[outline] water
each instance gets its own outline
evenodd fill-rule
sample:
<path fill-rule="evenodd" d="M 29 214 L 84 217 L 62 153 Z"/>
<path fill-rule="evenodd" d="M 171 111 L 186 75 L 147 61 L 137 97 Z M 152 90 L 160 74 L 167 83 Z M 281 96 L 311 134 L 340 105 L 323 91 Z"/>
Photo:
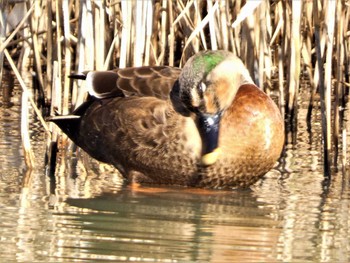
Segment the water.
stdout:
<path fill-rule="evenodd" d="M 3 93 L 1 97 L 0 118 L 0 230 L 1 262 L 126 262 L 336 262 L 350 262 L 350 193 L 348 173 L 333 172 L 332 183 L 325 191 L 323 183 L 320 128 L 317 114 L 313 125 L 312 134 L 306 133 L 305 108 L 299 111 L 299 128 L 295 136 L 295 144 L 288 143 L 279 164 L 251 189 L 231 191 L 216 191 L 175 188 L 157 188 L 145 187 L 137 190 L 124 186 L 119 176 L 108 166 L 100 166 L 81 153 L 76 157 L 59 156 L 56 182 L 45 176 L 44 161 L 46 139 L 42 127 L 33 115 L 31 121 L 30 134 L 36 159 L 36 167 L 31 173 L 27 171 L 23 158 L 20 135 L 20 90 L 16 87 L 9 91 L 10 97 Z M 287 141 L 293 141 L 291 135 Z"/>

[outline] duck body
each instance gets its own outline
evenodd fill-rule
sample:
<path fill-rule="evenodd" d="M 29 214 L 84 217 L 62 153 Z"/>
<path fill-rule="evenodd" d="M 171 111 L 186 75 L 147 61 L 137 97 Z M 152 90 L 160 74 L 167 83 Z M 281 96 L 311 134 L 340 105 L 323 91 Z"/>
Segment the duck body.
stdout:
<path fill-rule="evenodd" d="M 179 185 L 197 187 L 226 188 L 246 187 L 254 183 L 273 167 L 280 155 L 284 141 L 284 131 L 283 120 L 275 103 L 249 79 L 234 83 L 237 87 L 233 95 L 227 92 L 221 78 L 210 76 L 205 69 L 205 75 L 201 73 L 194 85 L 187 83 L 188 79 L 187 73 L 176 68 L 166 67 L 142 67 L 136 68 L 118 69 L 114 71 L 89 73 L 86 80 L 90 82 L 90 99 L 69 116 L 60 116 L 51 118 L 75 143 L 90 155 L 100 161 L 112 164 L 130 181 L 142 183 Z M 224 51 L 211 51 L 202 53 L 211 55 L 220 52 L 219 62 L 214 61 L 214 68 L 227 59 Z M 220 119 L 213 131 L 209 131 L 214 117 Z M 203 162 L 203 156 L 207 156 L 219 149 L 216 154 L 207 161 Z M 217 140 L 208 144 L 217 134 Z M 200 120 L 201 116 L 206 116 L 204 122 Z M 184 90 L 184 84 L 189 86 L 188 90 Z M 232 67 L 228 72 L 236 70 Z M 219 92 L 224 92 L 221 98 Z M 106 83 L 101 85 L 101 80 Z M 232 96 L 232 101 L 227 97 Z"/>

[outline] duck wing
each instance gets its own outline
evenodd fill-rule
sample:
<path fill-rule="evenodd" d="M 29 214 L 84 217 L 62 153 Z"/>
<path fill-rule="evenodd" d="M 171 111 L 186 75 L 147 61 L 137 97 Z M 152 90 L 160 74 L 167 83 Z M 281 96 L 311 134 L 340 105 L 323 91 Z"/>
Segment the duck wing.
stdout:
<path fill-rule="evenodd" d="M 189 172 L 191 165 L 185 166 L 184 163 L 191 163 L 195 160 L 200 152 L 200 139 L 194 123 L 189 118 L 185 118 L 175 112 L 168 101 L 163 100 L 152 97 L 134 97 L 117 97 L 99 100 L 93 103 L 81 118 L 81 122 L 79 126 L 79 132 L 75 142 L 90 155 L 98 160 L 112 164 L 117 167 L 123 167 L 123 170 L 135 170 L 147 174 L 152 174 L 159 179 L 172 171 L 179 171 L 183 165 L 183 173 Z"/>
<path fill-rule="evenodd" d="M 118 168 L 125 176 L 129 176 L 127 171 L 138 171 L 144 174 L 155 174 L 152 180 L 161 182 L 161 178 L 174 171 L 186 174 L 196 167 L 195 161 L 200 152 L 200 138 L 193 121 L 183 117 L 174 110 L 170 98 L 170 94 L 177 80 L 180 73 L 179 69 L 168 67 L 142 67 L 140 68 L 130 68 L 104 72 L 88 72 L 86 78 L 90 95 L 89 99 L 73 112 L 74 116 L 67 116 L 49 119 L 58 125 L 74 142 L 91 156 L 100 161 L 112 164 Z"/>
<path fill-rule="evenodd" d="M 50 117 L 46 120 L 53 122 L 61 128 L 68 136 L 72 140 L 92 156 L 99 160 L 107 162 L 106 157 L 102 157 L 104 152 L 97 151 L 95 145 L 110 145 L 112 134 L 116 133 L 127 142 L 131 144 L 144 145 L 138 151 L 164 144 L 160 138 L 164 138 L 165 130 L 172 129 L 175 123 L 169 124 L 169 118 L 173 121 L 177 122 L 177 118 L 174 119 L 173 114 L 172 107 L 170 107 L 170 94 L 176 82 L 181 71 L 180 69 L 166 66 L 157 66 L 155 67 L 140 67 L 111 70 L 112 71 L 92 71 L 77 75 L 71 75 L 71 78 L 80 79 L 86 79 L 90 98 L 77 108 L 71 115 Z M 104 136 L 98 136 L 102 129 Z M 90 134 L 94 134 L 93 138 L 89 138 Z M 99 137 L 102 141 L 93 139 Z M 126 148 L 130 148 L 128 144 Z"/>
<path fill-rule="evenodd" d="M 155 97 L 164 100 L 168 99 L 171 90 L 177 80 L 181 70 L 177 68 L 165 66 L 146 66 L 142 67 L 135 67 L 105 71 L 92 71 L 77 75 L 71 75 L 70 78 L 82 79 L 86 79 L 87 83 L 87 88 L 90 95 L 96 98 L 101 99 L 115 97 L 128 97 L 132 96 L 145 97 Z"/>

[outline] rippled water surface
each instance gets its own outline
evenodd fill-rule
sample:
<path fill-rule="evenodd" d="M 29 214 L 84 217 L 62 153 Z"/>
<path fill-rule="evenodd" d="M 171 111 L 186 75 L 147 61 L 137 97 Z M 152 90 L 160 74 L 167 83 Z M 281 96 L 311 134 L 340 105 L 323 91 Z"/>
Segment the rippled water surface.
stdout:
<path fill-rule="evenodd" d="M 131 189 L 123 185 L 121 180 L 109 166 L 95 164 L 81 152 L 70 157 L 71 149 L 62 149 L 58 161 L 58 167 L 54 180 L 45 175 L 44 162 L 46 139 L 43 130 L 35 117 L 31 118 L 30 135 L 35 156 L 36 166 L 32 172 L 28 171 L 24 163 L 20 133 L 20 90 L 14 88 L 9 99 L 4 92 L 0 96 L 0 230 L 1 261 L 36 262 L 116 262 L 120 261 L 167 262 L 350 262 L 350 193 L 348 172 L 333 172 L 332 183 L 328 189 L 322 188 L 323 183 L 320 128 L 315 114 L 312 134 L 306 132 L 305 116 L 306 110 L 299 110 L 299 128 L 296 134 L 288 137 L 288 143 L 279 164 L 260 181 L 248 190 L 216 191 L 175 188 L 151 188 Z"/>

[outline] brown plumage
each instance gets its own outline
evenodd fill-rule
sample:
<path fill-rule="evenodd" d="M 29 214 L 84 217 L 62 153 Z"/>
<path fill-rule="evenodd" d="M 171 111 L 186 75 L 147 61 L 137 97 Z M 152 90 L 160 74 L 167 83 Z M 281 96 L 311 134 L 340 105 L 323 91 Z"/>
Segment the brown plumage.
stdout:
<path fill-rule="evenodd" d="M 170 67 L 147 67 L 119 69 L 112 71 L 88 73 L 86 77 L 91 98 L 69 116 L 59 116 L 51 118 L 75 143 L 97 160 L 112 164 L 129 180 L 144 183 L 167 184 L 200 187 L 224 188 L 245 187 L 252 184 L 273 167 L 281 152 L 284 141 L 284 133 L 283 120 L 274 102 L 253 83 L 242 62 L 231 53 L 224 51 L 206 51 L 198 54 L 190 59 L 182 70 Z"/>

